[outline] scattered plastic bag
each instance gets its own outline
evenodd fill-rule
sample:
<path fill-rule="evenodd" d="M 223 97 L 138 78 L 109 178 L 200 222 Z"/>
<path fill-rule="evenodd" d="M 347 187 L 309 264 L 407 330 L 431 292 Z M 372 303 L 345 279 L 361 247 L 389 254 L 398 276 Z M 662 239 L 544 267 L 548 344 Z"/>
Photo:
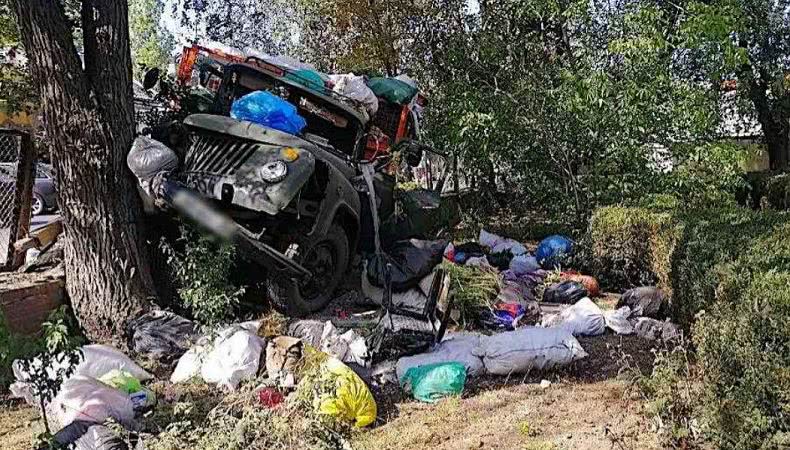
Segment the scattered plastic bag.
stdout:
<path fill-rule="evenodd" d="M 543 301 L 551 303 L 574 304 L 584 298 L 589 296 L 587 289 L 580 283 L 573 281 L 566 281 L 552 285 L 546 288 L 543 295 Z"/>
<path fill-rule="evenodd" d="M 140 136 L 135 139 L 127 156 L 127 165 L 134 175 L 141 181 L 148 181 L 160 172 L 172 171 L 178 167 L 179 161 L 175 152 L 164 144 L 160 142 L 145 136 Z"/>
<path fill-rule="evenodd" d="M 301 339 L 305 343 L 317 348 L 319 348 L 326 323 L 318 320 L 299 320 L 291 324 L 290 324 L 287 331 L 287 335 L 292 337 Z"/>
<path fill-rule="evenodd" d="M 334 382 L 334 392 L 323 395 L 319 398 L 318 412 L 331 416 L 345 422 L 351 422 L 357 427 L 364 427 L 374 422 L 377 414 L 377 405 L 369 389 L 362 379 L 352 370 L 336 358 L 330 357 L 322 366 L 322 379 L 328 379 Z"/>
<path fill-rule="evenodd" d="M 573 335 L 564 329 L 554 328 L 525 327 L 514 331 L 501 333 L 481 338 L 480 343 L 474 354 L 482 359 L 487 372 L 491 374 L 500 375 L 527 373 L 534 369 L 541 370 L 564 366 L 587 356 L 587 354 Z"/>
<path fill-rule="evenodd" d="M 400 292 L 406 291 L 417 286 L 424 277 L 431 273 L 435 266 L 441 262 L 447 242 L 442 240 L 434 241 L 426 241 L 414 239 L 397 242 L 385 253 L 376 254 L 368 260 L 367 269 L 367 275 L 371 284 L 377 287 L 384 288 L 385 284 L 384 270 L 388 263 L 392 265 L 391 278 L 393 291 Z"/>
<path fill-rule="evenodd" d="M 658 319 L 663 319 L 666 317 L 668 308 L 666 296 L 662 290 L 656 287 L 638 287 L 625 292 L 617 303 L 618 308 L 628 306 L 633 312 L 633 316 L 643 316 Z"/>
<path fill-rule="evenodd" d="M 233 104 L 231 110 L 231 117 L 238 120 L 245 120 L 295 135 L 299 134 L 306 126 L 306 120 L 299 115 L 295 106 L 288 102 L 266 91 L 255 91 L 236 100 Z"/>
<path fill-rule="evenodd" d="M 396 375 L 399 380 L 403 378 L 408 370 L 414 367 L 422 366 L 431 364 L 451 362 L 455 361 L 462 364 L 470 375 L 475 376 L 480 375 L 484 373 L 484 368 L 482 360 L 474 354 L 474 350 L 479 346 L 481 336 L 478 334 L 461 332 L 448 334 L 441 342 L 433 347 L 429 352 L 401 358 L 397 361 L 396 370 Z"/>
<path fill-rule="evenodd" d="M 481 257 L 471 257 L 466 260 L 465 265 L 471 267 L 475 267 L 486 270 L 493 270 L 493 268 L 488 261 L 486 255 Z"/>
<path fill-rule="evenodd" d="M 137 379 L 127 372 L 118 370 L 114 370 L 99 378 L 102 383 L 126 393 L 129 397 L 135 410 L 141 410 L 152 406 L 156 404 L 156 398 L 154 392 L 143 386 Z"/>
<path fill-rule="evenodd" d="M 409 369 L 400 380 L 401 385 L 412 393 L 415 399 L 429 403 L 434 403 L 445 397 L 460 395 L 463 391 L 467 374 L 466 369 L 463 364 L 456 362 L 444 362 L 418 366 Z"/>
<path fill-rule="evenodd" d="M 492 249 L 500 243 L 505 241 L 505 238 L 489 232 L 483 229 L 481 229 L 478 239 L 478 242 L 483 246 L 488 247 Z"/>
<path fill-rule="evenodd" d="M 504 252 L 509 251 L 512 255 L 517 256 L 523 255 L 528 253 L 527 248 L 522 244 L 514 240 L 510 239 L 505 239 L 492 248 L 492 253 L 500 253 Z"/>
<path fill-rule="evenodd" d="M 276 407 L 282 403 L 285 398 L 283 394 L 278 390 L 274 388 L 270 387 L 266 387 L 258 391 L 258 397 L 261 404 L 267 408 L 271 409 Z"/>
<path fill-rule="evenodd" d="M 665 321 L 660 321 L 655 319 L 643 317 L 639 317 L 632 322 L 636 335 L 645 339 L 654 340 L 662 340 L 666 342 L 679 338 L 681 336 L 681 332 L 677 325 L 671 323 L 668 319 Z"/>
<path fill-rule="evenodd" d="M 582 284 L 587 291 L 590 297 L 598 297 L 600 294 L 600 289 L 598 281 L 592 276 L 573 273 L 563 273 L 561 277 L 563 281 L 569 281 L 576 282 Z"/>
<path fill-rule="evenodd" d="M 606 311 L 604 313 L 604 317 L 606 326 L 616 333 L 623 335 L 629 335 L 634 333 L 635 331 L 633 326 L 629 319 L 632 313 L 629 307 L 625 306 L 616 310 Z"/>
<path fill-rule="evenodd" d="M 492 253 L 487 256 L 487 259 L 490 264 L 499 271 L 504 271 L 509 269 L 513 256 L 511 252 L 507 250 L 499 253 Z"/>
<path fill-rule="evenodd" d="M 557 267 L 562 261 L 563 257 L 571 255 L 573 251 L 573 241 L 564 236 L 558 235 L 554 235 L 546 238 L 541 241 L 536 251 L 535 255 L 538 261 L 544 268 L 548 269 Z"/>
<path fill-rule="evenodd" d="M 544 327 L 551 327 L 564 329 L 576 336 L 596 336 L 604 333 L 606 324 L 603 312 L 590 298 L 584 298 L 573 305 L 563 310 L 555 316 L 544 319 L 543 324 Z"/>
<path fill-rule="evenodd" d="M 54 429 L 60 429 L 78 420 L 102 423 L 110 417 L 127 428 L 132 428 L 134 424 L 134 408 L 132 402 L 127 394 L 117 389 L 108 386 L 96 379 L 86 376 L 78 375 L 70 378 L 64 382 L 59 392 L 47 409 Z"/>
<path fill-rule="evenodd" d="M 118 436 L 108 427 L 93 421 L 78 420 L 73 422 L 56 433 L 53 437 L 54 441 L 63 448 L 68 448 L 74 450 L 129 450 L 128 446 L 124 440 Z"/>
<path fill-rule="evenodd" d="M 319 349 L 329 355 L 337 358 L 346 363 L 354 363 L 363 366 L 367 366 L 369 362 L 369 356 L 365 338 L 356 333 L 354 330 L 349 330 L 341 335 L 331 321 L 327 321 L 323 330 Z"/>
<path fill-rule="evenodd" d="M 203 360 L 207 351 L 206 347 L 202 346 L 196 345 L 181 356 L 170 378 L 171 383 L 183 383 L 188 381 L 195 377 L 199 376 Z"/>
<path fill-rule="evenodd" d="M 234 391 L 242 380 L 254 377 L 258 371 L 261 353 L 264 344 L 262 339 L 256 335 L 246 330 L 239 330 L 227 338 L 218 340 L 203 362 L 200 372 L 203 379 L 208 383 L 215 383 L 224 388 Z"/>
<path fill-rule="evenodd" d="M 137 354 L 165 363 L 173 361 L 182 356 L 194 343 L 198 336 L 197 326 L 191 321 L 170 312 L 157 310 L 144 315 L 130 323 L 133 349 Z"/>
<path fill-rule="evenodd" d="M 297 366 L 303 355 L 303 342 L 297 338 L 286 336 L 280 336 L 273 339 L 269 340 L 266 347 L 265 366 L 268 377 L 273 380 L 280 380 L 283 385 L 290 385 L 295 383 L 295 377 Z"/>
<path fill-rule="evenodd" d="M 540 266 L 536 258 L 526 253 L 514 256 L 510 263 L 509 268 L 513 273 L 517 275 L 521 275 L 534 272 L 540 269 Z"/>
<path fill-rule="evenodd" d="M 330 75 L 330 79 L 334 82 L 333 92 L 334 91 L 343 96 L 351 99 L 360 103 L 364 106 L 370 117 L 373 117 L 378 110 L 378 100 L 375 94 L 365 83 L 364 77 L 355 75 L 352 73 L 340 75 Z"/>

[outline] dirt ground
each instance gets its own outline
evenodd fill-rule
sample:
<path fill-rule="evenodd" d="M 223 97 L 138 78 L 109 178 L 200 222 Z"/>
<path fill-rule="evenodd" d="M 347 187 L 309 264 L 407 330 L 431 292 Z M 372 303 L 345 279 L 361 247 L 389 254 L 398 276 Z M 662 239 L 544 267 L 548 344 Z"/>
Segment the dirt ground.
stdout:
<path fill-rule="evenodd" d="M 399 406 L 399 416 L 386 424 L 370 431 L 360 432 L 353 441 L 355 448 L 364 449 L 396 448 L 403 449 L 599 449 L 615 448 L 642 449 L 660 448 L 654 434 L 650 432 L 647 420 L 640 414 L 641 404 L 629 396 L 626 383 L 615 379 L 591 383 L 555 382 L 545 389 L 536 383 L 505 387 L 488 391 L 466 398 L 445 400 L 435 405 L 411 402 Z"/>
<path fill-rule="evenodd" d="M 38 418 L 37 410 L 31 407 L 14 402 L 10 403 L 0 401 L 0 448 L 7 450 L 29 450 L 33 448 L 35 437 L 44 431 L 43 423 Z"/>

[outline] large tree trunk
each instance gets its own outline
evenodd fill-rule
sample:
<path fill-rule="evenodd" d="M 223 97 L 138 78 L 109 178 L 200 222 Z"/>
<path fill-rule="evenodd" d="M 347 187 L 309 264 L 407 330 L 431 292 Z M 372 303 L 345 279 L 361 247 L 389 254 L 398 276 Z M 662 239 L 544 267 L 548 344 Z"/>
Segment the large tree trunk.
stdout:
<path fill-rule="evenodd" d="M 757 70 L 759 76 L 755 76 L 754 71 L 751 66 L 747 66 L 742 72 L 742 79 L 749 83 L 748 95 L 755 107 L 759 124 L 760 123 L 768 151 L 771 170 L 782 170 L 787 168 L 790 161 L 790 118 L 780 103 L 784 102 L 771 102 L 768 96 L 769 87 L 768 83 L 769 77 L 764 71 Z"/>
<path fill-rule="evenodd" d="M 141 208 L 133 180 L 125 165 L 125 157 L 133 139 L 133 114 L 127 2 L 116 0 L 84 0 L 82 11 L 85 69 L 80 61 L 67 20 L 58 0 L 12 0 L 32 73 L 40 93 L 41 109 L 58 181 L 58 199 L 65 225 L 65 257 L 68 294 L 77 316 L 89 339 L 98 342 L 111 342 L 123 345 L 127 321 L 144 312 L 154 291 L 142 244 L 140 226 Z"/>

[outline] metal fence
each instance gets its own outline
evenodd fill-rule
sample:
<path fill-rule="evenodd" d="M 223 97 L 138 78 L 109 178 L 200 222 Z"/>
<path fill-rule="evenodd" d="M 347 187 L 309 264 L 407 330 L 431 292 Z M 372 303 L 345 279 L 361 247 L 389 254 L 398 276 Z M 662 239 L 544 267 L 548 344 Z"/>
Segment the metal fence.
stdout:
<path fill-rule="evenodd" d="M 34 151 L 30 135 L 20 131 L 0 128 L 0 270 L 9 270 L 15 268 L 19 262 L 19 255 L 14 255 L 13 243 L 27 235 L 30 227 L 30 219 L 32 192 L 34 180 Z"/>

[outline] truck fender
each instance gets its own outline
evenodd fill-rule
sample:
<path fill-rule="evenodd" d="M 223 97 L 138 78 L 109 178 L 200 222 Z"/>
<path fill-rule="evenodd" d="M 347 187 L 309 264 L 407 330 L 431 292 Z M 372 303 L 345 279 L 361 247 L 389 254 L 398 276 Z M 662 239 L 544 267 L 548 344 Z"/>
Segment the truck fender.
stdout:
<path fill-rule="evenodd" d="M 360 214 L 361 208 L 359 196 L 349 180 L 344 177 L 338 170 L 331 165 L 327 165 L 329 172 L 329 178 L 325 190 L 326 194 L 321 204 L 317 219 L 310 233 L 319 235 L 326 234 L 330 226 L 336 221 L 347 231 L 352 250 L 356 249 L 360 226 Z"/>

